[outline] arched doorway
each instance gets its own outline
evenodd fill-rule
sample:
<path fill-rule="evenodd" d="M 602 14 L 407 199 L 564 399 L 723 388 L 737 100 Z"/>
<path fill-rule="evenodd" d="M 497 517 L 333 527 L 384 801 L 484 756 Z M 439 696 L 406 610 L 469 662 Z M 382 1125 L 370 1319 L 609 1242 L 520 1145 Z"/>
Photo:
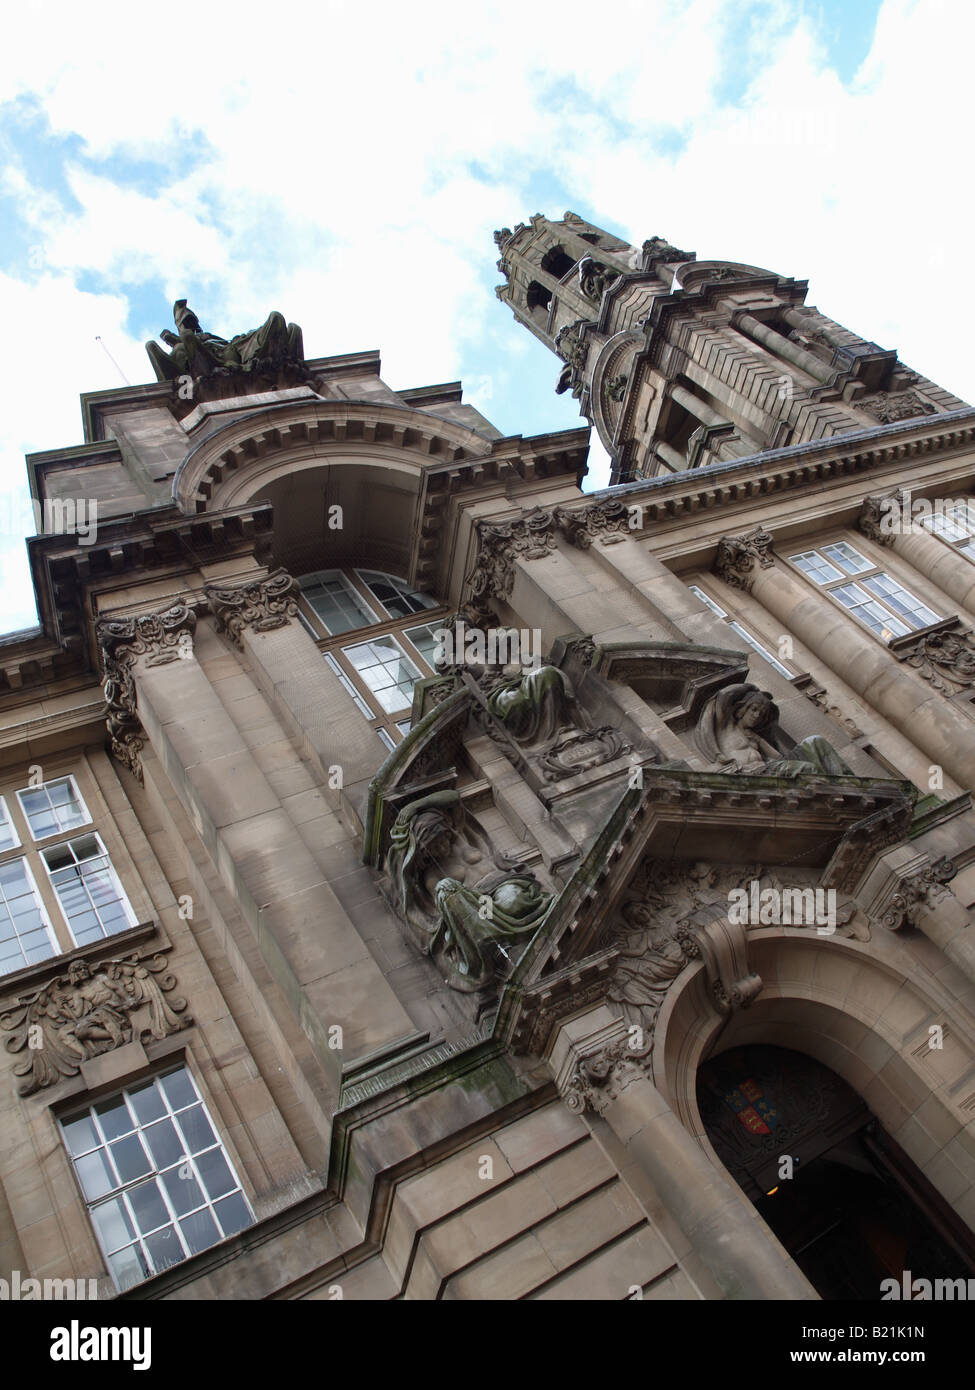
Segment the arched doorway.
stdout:
<path fill-rule="evenodd" d="M 965 1278 L 975 1275 L 975 1239 L 848 1084 L 822 1063 L 790 1049 L 758 1044 L 730 1049 L 702 1064 L 697 1076 L 697 1103 L 709 1139 L 720 1158 L 823 1299 L 880 1300 L 882 1279 L 894 1278 L 900 1283 L 905 1269 L 915 1278 Z"/>

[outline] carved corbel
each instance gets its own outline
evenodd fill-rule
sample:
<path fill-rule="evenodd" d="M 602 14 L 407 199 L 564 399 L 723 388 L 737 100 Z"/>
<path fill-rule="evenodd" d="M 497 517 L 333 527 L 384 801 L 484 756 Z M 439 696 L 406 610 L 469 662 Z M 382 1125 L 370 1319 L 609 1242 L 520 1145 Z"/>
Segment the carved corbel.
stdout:
<path fill-rule="evenodd" d="M 137 695 L 132 669 L 138 660 L 151 667 L 193 657 L 193 634 L 196 622 L 195 612 L 184 604 L 176 604 L 163 612 L 124 618 L 101 618 L 96 625 L 96 632 L 102 654 L 104 673 L 103 687 L 108 709 L 106 721 L 110 751 L 139 781 L 143 780 L 140 754 L 146 740 L 137 712 Z"/>
<path fill-rule="evenodd" d="M 701 908 L 684 921 L 678 934 L 687 944 L 693 943 L 703 960 L 714 1000 L 720 1012 L 728 1014 L 749 1006 L 764 986 L 761 977 L 749 969 L 747 926 L 732 921 L 724 907 L 714 906 Z"/>
<path fill-rule="evenodd" d="M 937 861 L 902 879 L 881 915 L 882 925 L 889 930 L 898 931 L 907 926 L 915 928 L 918 924 L 918 915 L 925 910 L 935 908 L 938 903 L 954 896 L 952 890 L 946 886 L 958 871 L 949 857 L 943 857 Z"/>
<path fill-rule="evenodd" d="M 286 626 L 297 614 L 300 585 L 286 570 L 282 568 L 265 577 L 230 586 L 207 586 L 205 590 L 219 631 L 224 632 L 238 649 L 243 648 L 242 631 L 248 627 L 260 633 Z"/>
<path fill-rule="evenodd" d="M 897 492 L 882 496 L 878 495 L 864 498 L 857 520 L 857 528 L 865 536 L 878 545 L 889 547 L 893 544 L 894 530 L 888 518 L 897 515 L 900 508 L 901 494 Z"/>
<path fill-rule="evenodd" d="M 713 568 L 716 575 L 734 588 L 749 591 L 754 581 L 754 571 L 756 563 L 764 570 L 774 566 L 773 537 L 769 532 L 760 529 L 749 535 L 734 537 L 722 537 L 719 542 Z"/>

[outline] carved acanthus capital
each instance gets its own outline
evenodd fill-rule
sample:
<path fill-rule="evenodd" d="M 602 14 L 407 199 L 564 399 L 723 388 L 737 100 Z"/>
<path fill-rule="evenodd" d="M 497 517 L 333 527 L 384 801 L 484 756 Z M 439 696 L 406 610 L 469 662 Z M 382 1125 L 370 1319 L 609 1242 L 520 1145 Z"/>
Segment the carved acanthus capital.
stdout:
<path fill-rule="evenodd" d="M 158 666 L 180 659 L 192 659 L 196 614 L 184 604 L 177 604 L 160 613 L 123 618 L 104 618 L 97 620 L 96 631 L 102 654 L 104 672 L 103 687 L 108 708 L 106 722 L 111 753 L 142 782 L 142 772 L 140 754 L 146 740 L 137 712 L 137 692 L 131 668 L 141 659 L 146 666 Z"/>
<path fill-rule="evenodd" d="M 752 586 L 756 561 L 760 568 L 766 569 L 774 566 L 773 537 L 768 531 L 759 530 L 749 535 L 734 537 L 722 537 L 719 542 L 713 568 L 716 575 L 734 588 L 748 591 Z"/>
<path fill-rule="evenodd" d="M 464 613 L 474 622 L 485 616 L 492 616 L 488 603 L 489 599 L 506 600 L 510 595 L 514 580 L 514 567 L 516 560 L 532 560 L 549 554 L 556 546 L 555 527 L 552 513 L 537 507 L 512 521 L 501 523 L 478 522 L 477 527 L 479 546 L 475 567 L 467 579 L 470 590 L 470 599 Z"/>
<path fill-rule="evenodd" d="M 71 961 L 66 972 L 47 979 L 44 984 L 22 995 L 0 1015 L 0 1028 L 11 1034 L 6 1040 L 7 1051 L 27 1054 L 13 1067 L 16 1075 L 23 1078 L 17 1090 L 23 1097 L 78 1073 L 84 1062 L 137 1039 L 144 1042 L 162 1038 L 192 1024 L 193 1019 L 186 1011 L 186 1000 L 172 995 L 176 982 L 163 955 L 145 957 L 137 953 L 92 964 L 83 959 Z"/>
<path fill-rule="evenodd" d="M 609 498 L 580 509 L 571 511 L 558 506 L 553 513 L 555 523 L 561 532 L 572 545 L 580 549 L 588 549 L 597 538 L 606 546 L 625 540 L 630 528 L 631 509 L 618 499 Z"/>
<path fill-rule="evenodd" d="M 563 1095 L 566 1106 L 577 1114 L 588 1110 L 601 1116 L 632 1082 L 651 1079 L 650 1062 L 651 1043 L 640 1034 L 637 1028 L 579 1059 L 572 1077 Z"/>
<path fill-rule="evenodd" d="M 952 890 L 946 886 L 958 871 L 949 857 L 943 857 L 934 863 L 903 879 L 882 914 L 881 921 L 884 927 L 892 931 L 900 930 L 905 926 L 916 927 L 919 913 L 936 905 L 945 898 L 953 896 Z"/>
<path fill-rule="evenodd" d="M 261 633 L 285 626 L 298 612 L 299 584 L 283 567 L 264 577 L 231 586 L 208 586 L 205 591 L 219 630 L 226 633 L 235 646 L 242 648 L 242 631 L 248 627 Z"/>

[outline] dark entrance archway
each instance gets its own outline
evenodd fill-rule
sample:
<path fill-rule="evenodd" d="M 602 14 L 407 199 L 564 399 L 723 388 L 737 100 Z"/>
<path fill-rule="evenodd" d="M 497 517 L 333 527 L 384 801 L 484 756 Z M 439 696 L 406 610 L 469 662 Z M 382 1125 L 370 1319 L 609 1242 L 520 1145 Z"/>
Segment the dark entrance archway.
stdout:
<path fill-rule="evenodd" d="M 759 1212 L 823 1298 L 879 1301 L 883 1279 L 901 1280 L 905 1269 L 915 1278 L 966 1278 L 975 1275 L 975 1238 L 842 1077 L 801 1053 L 773 1046 L 755 1045 L 728 1050 L 702 1065 L 697 1078 L 697 1102 L 709 1138 L 719 1157 L 755 1204 Z"/>

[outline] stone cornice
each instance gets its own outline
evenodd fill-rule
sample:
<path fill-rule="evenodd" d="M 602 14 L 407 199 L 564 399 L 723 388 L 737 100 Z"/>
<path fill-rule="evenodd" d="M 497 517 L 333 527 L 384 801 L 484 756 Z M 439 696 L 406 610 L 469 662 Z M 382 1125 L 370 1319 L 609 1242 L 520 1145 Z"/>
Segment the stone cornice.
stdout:
<path fill-rule="evenodd" d="M 975 444 L 975 407 L 955 410 L 793 445 L 662 477 L 620 484 L 589 495 L 590 502 L 610 497 L 645 506 L 647 522 L 658 522 L 773 495 L 812 490 L 822 492 L 823 485 L 833 480 L 874 471 Z"/>

